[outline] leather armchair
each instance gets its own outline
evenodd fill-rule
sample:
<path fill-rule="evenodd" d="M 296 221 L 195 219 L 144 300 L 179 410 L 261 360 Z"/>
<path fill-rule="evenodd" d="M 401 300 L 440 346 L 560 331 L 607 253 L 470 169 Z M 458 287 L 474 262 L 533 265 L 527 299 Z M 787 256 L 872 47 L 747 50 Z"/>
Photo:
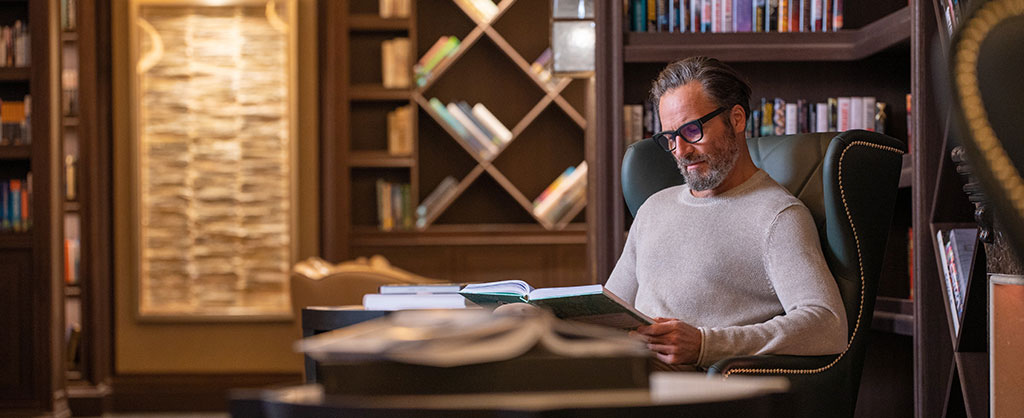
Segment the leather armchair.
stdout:
<path fill-rule="evenodd" d="M 746 140 L 754 163 L 803 202 L 809 209 L 817 226 L 825 259 L 837 283 L 846 309 L 849 337 L 847 348 L 838 355 L 814 356 L 767 355 L 728 358 L 715 363 L 707 373 L 714 375 L 772 375 L 789 377 L 800 417 L 848 417 L 853 415 L 864 360 L 867 327 L 871 324 L 878 281 L 895 203 L 905 145 L 896 139 L 876 133 L 858 130 L 841 133 L 819 133 L 753 138 Z M 625 155 L 622 168 L 623 195 L 633 216 L 647 198 L 658 190 L 683 183 L 683 179 L 672 157 L 651 140 L 647 139 L 630 146 Z"/>

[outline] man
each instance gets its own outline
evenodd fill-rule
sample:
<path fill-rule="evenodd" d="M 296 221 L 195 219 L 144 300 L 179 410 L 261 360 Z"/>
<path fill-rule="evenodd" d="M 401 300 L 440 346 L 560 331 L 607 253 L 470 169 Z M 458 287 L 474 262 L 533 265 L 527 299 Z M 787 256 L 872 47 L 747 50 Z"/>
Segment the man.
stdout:
<path fill-rule="evenodd" d="M 846 316 L 838 290 L 821 252 L 818 234 L 809 211 L 801 202 L 754 165 L 746 146 L 745 121 L 749 114 L 750 88 L 732 68 L 714 59 L 695 57 L 671 63 L 653 84 L 652 93 L 664 131 L 654 139 L 674 156 L 687 183 L 653 194 L 638 211 L 621 256 L 606 285 L 608 289 L 658 321 L 652 325 L 638 328 L 634 334 L 645 340 L 658 359 L 668 364 L 706 367 L 727 356 L 765 354 L 822 355 L 842 352 L 847 344 Z"/>

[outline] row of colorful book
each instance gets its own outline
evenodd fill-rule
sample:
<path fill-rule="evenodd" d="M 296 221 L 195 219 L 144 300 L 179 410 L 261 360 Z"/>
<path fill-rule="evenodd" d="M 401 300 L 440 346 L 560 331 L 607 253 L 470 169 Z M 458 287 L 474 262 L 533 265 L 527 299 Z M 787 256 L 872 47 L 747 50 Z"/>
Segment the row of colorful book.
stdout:
<path fill-rule="evenodd" d="M 802 99 L 790 103 L 780 98 L 770 99 L 762 98 L 760 108 L 751 109 L 751 116 L 748 120 L 747 133 L 748 137 L 783 135 L 814 132 L 839 132 L 858 129 L 884 133 L 889 111 L 886 103 L 877 101 L 875 97 L 848 97 L 828 98 L 826 102 L 810 103 Z"/>
<path fill-rule="evenodd" d="M 630 30 L 634 32 L 678 32 L 701 33 L 753 32 L 819 32 L 836 31 L 843 28 L 843 0 L 629 0 Z"/>
<path fill-rule="evenodd" d="M 406 37 L 400 37 L 382 41 L 381 45 L 382 69 L 382 83 L 384 88 L 407 88 L 411 86 L 410 71 L 410 40 Z"/>
<path fill-rule="evenodd" d="M 79 271 L 81 258 L 80 243 L 80 239 L 69 239 L 64 239 L 64 280 L 67 285 L 75 285 L 80 282 Z"/>
<path fill-rule="evenodd" d="M 457 53 L 461 41 L 455 36 L 441 36 L 428 50 L 413 67 L 413 71 L 417 86 L 423 87 L 432 78 L 434 70 L 440 67 Z"/>
<path fill-rule="evenodd" d="M 376 185 L 379 229 L 383 231 L 402 230 L 409 230 L 414 228 L 411 191 L 409 183 L 394 183 L 378 178 Z"/>
<path fill-rule="evenodd" d="M 32 143 L 31 124 L 31 99 L 30 95 L 26 95 L 23 101 L 14 101 L 0 100 L 0 131 L 0 146 L 9 145 L 28 145 Z"/>
<path fill-rule="evenodd" d="M 779 98 L 772 99 L 762 98 L 759 106 L 753 107 L 747 121 L 747 137 L 753 137 L 818 132 L 838 132 L 857 129 L 886 133 L 888 117 L 891 111 L 886 103 L 877 101 L 875 97 L 865 96 L 861 97 L 844 97 L 828 98 L 825 102 L 811 103 L 802 99 L 792 102 Z M 659 119 L 653 112 L 653 107 L 648 103 L 643 104 L 625 105 L 623 111 L 625 145 L 629 144 L 663 130 Z"/>
<path fill-rule="evenodd" d="M 455 0 L 455 2 L 465 13 L 478 22 L 489 22 L 498 14 L 499 10 L 498 6 L 491 0 Z"/>
<path fill-rule="evenodd" d="M 958 333 L 965 304 L 976 242 L 977 228 L 955 228 L 948 231 L 939 230 L 936 235 L 936 243 L 939 247 L 940 259 L 943 269 L 943 276 L 946 286 L 947 301 L 950 306 L 954 332 Z"/>
<path fill-rule="evenodd" d="M 412 154 L 413 150 L 412 118 L 413 114 L 413 105 L 405 105 L 388 112 L 386 117 L 388 153 L 395 156 L 407 156 Z"/>
<path fill-rule="evenodd" d="M 431 110 L 447 125 L 456 133 L 456 139 L 483 159 L 489 159 L 493 157 L 508 143 L 512 140 L 513 134 L 480 102 L 471 107 L 466 101 L 450 102 L 446 105 L 435 97 L 429 100 Z"/>
<path fill-rule="evenodd" d="M 24 179 L 17 179 L 0 180 L 0 232 L 24 232 L 29 230 L 32 225 L 31 205 L 32 187 L 32 176 L 29 172 Z"/>
<path fill-rule="evenodd" d="M 553 224 L 557 223 L 567 216 L 571 209 L 581 202 L 585 200 L 588 167 L 587 162 L 583 161 L 577 166 L 570 166 L 543 191 L 533 202 L 533 214 L 539 219 L 546 223 Z"/>
<path fill-rule="evenodd" d="M 20 20 L 17 20 L 11 25 L 0 26 L 0 67 L 26 67 L 30 65 L 30 58 L 31 54 L 30 43 L 30 35 L 28 31 L 28 26 Z"/>
<path fill-rule="evenodd" d="M 389 18 L 407 18 L 410 14 L 412 0 L 379 0 L 379 6 L 378 13 L 380 17 Z"/>

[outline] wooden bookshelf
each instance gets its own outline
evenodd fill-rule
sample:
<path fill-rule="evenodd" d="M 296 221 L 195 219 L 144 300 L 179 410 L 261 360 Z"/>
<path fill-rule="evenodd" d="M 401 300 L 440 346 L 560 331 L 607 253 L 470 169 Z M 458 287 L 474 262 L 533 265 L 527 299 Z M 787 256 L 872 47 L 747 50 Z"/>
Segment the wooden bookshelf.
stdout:
<path fill-rule="evenodd" d="M 4 295 L 5 302 L 0 303 L 0 325 L 11 338 L 0 339 L 0 356 L 10 368 L 5 368 L 0 385 L 0 410 L 10 416 L 69 416 L 64 400 L 63 339 L 62 318 L 63 308 L 56 302 L 63 298 L 62 276 L 62 258 L 55 241 L 62 233 L 59 219 L 63 216 L 59 191 L 60 145 L 53 130 L 58 129 L 54 115 L 58 110 L 54 94 L 60 87 L 54 84 L 60 71 L 55 52 L 59 45 L 58 30 L 56 26 L 57 0 L 34 1 L 0 2 L 0 18 L 8 25 L 19 19 L 25 26 L 31 39 L 28 53 L 31 68 L 0 68 L 0 94 L 6 100 L 20 99 L 25 95 L 31 95 L 31 122 L 32 144 L 27 147 L 0 148 L 3 161 L 0 165 L 0 179 L 25 178 L 31 171 L 33 184 L 30 206 L 32 225 L 26 233 L 0 233 L 0 295 Z"/>
<path fill-rule="evenodd" d="M 575 205 L 563 219 L 552 222 L 533 216 L 533 199 L 568 167 L 585 160 L 587 119 L 584 103 L 586 80 L 543 81 L 530 70 L 530 63 L 548 46 L 550 5 L 543 0 L 497 0 L 498 14 L 483 22 L 454 1 L 414 2 L 408 19 L 378 17 L 378 2 L 370 0 L 342 2 L 320 1 L 320 25 L 322 56 L 321 83 L 325 90 L 340 92 L 340 96 L 322 98 L 322 178 L 333 180 L 323 188 L 323 254 L 334 262 L 365 255 L 383 254 L 394 264 L 422 275 L 461 281 L 489 280 L 493 275 L 475 260 L 493 259 L 492 266 L 507 266 L 513 271 L 531 271 L 523 277 L 536 286 L 591 283 L 583 257 L 588 243 L 585 204 Z M 379 179 L 410 184 L 415 205 L 427 197 L 447 175 L 457 179 L 453 197 L 441 203 L 439 209 L 426 218 L 423 226 L 413 230 L 381 231 L 377 224 L 375 181 Z M 457 51 L 433 70 L 427 83 L 403 89 L 387 89 L 382 86 L 380 42 L 397 37 L 410 38 L 412 62 L 419 60 L 440 37 L 453 35 L 461 41 Z M 512 133 L 513 139 L 492 155 L 479 155 L 428 103 L 433 96 L 445 103 L 461 100 L 485 105 Z M 385 113 L 405 104 L 413 107 L 413 151 L 409 156 L 388 154 Z M 562 266 L 541 260 L 571 255 L 575 261 Z"/>

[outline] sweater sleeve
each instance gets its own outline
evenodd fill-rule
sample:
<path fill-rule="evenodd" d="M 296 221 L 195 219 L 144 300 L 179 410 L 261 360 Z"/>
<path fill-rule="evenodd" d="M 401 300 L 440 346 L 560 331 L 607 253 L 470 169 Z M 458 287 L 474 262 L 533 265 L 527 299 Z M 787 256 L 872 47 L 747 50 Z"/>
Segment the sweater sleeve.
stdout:
<path fill-rule="evenodd" d="M 635 307 L 638 284 L 636 273 L 636 243 L 639 238 L 638 220 L 635 220 L 632 224 L 622 253 L 607 281 L 605 287 L 614 294 L 630 304 Z"/>
<path fill-rule="evenodd" d="M 764 261 L 767 275 L 785 313 L 761 323 L 738 326 L 701 328 L 703 343 L 698 361 L 699 366 L 706 367 L 723 358 L 742 355 L 777 354 L 802 355 L 822 355 L 840 353 L 847 345 L 847 325 L 845 311 L 836 283 L 823 257 L 816 228 L 807 207 L 791 205 L 781 211 L 768 229 L 765 245 Z"/>

